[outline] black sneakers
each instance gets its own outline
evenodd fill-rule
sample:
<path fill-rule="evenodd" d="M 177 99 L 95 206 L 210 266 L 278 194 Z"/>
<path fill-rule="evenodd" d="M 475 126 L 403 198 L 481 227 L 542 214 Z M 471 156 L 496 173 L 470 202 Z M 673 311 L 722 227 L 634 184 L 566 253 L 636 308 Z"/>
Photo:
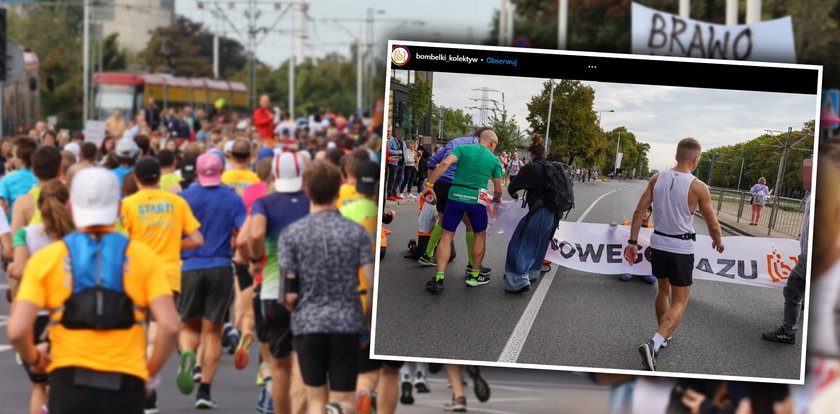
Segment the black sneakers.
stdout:
<path fill-rule="evenodd" d="M 490 389 L 488 384 L 481 374 L 479 366 L 466 366 L 465 368 L 467 372 L 470 376 L 473 382 L 475 395 L 479 402 L 485 402 L 489 400 L 490 396 Z"/>
<path fill-rule="evenodd" d="M 492 269 L 487 267 L 481 266 L 479 271 L 480 275 L 482 275 L 486 276 L 490 274 Z M 465 270 L 465 274 L 468 276 L 470 275 L 473 269 L 471 265 L 468 264 Z"/>
<path fill-rule="evenodd" d="M 479 274 L 476 278 L 470 275 L 467 279 L 465 283 L 468 285 L 473 287 L 483 285 L 490 283 L 490 278 L 484 275 Z"/>
<path fill-rule="evenodd" d="M 653 339 L 648 342 L 639 346 L 638 350 L 641 357 L 644 368 L 650 371 L 656 371 L 655 364 L 656 366 L 656 360 L 658 353 L 653 350 L 655 349 Z"/>
<path fill-rule="evenodd" d="M 432 292 L 432 293 L 439 294 L 443 292 L 444 290 L 444 283 L 443 279 L 437 280 L 436 281 L 434 277 L 433 279 L 429 280 L 426 285 L 426 289 Z"/>
<path fill-rule="evenodd" d="M 796 340 L 795 333 L 788 333 L 781 327 L 780 327 L 772 331 L 762 333 L 762 338 L 768 341 L 775 342 L 790 344 L 795 344 Z"/>
<path fill-rule="evenodd" d="M 406 405 L 410 405 L 414 403 L 414 398 L 412 394 L 413 386 L 412 381 L 403 380 L 401 383 L 401 388 L 400 403 Z"/>

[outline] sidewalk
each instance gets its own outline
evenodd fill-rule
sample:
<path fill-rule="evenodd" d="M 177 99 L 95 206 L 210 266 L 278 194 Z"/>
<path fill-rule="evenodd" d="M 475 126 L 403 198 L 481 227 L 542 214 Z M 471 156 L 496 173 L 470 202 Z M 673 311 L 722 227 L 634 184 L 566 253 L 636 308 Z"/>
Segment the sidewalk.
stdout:
<path fill-rule="evenodd" d="M 741 219 L 740 222 L 737 222 L 737 216 L 722 211 L 717 214 L 718 221 L 725 229 L 743 236 L 756 237 L 768 237 L 777 238 L 798 239 L 795 237 L 772 229 L 769 235 L 767 227 L 759 226 L 750 226 L 748 220 Z M 696 214 L 701 217 L 699 210 Z"/>

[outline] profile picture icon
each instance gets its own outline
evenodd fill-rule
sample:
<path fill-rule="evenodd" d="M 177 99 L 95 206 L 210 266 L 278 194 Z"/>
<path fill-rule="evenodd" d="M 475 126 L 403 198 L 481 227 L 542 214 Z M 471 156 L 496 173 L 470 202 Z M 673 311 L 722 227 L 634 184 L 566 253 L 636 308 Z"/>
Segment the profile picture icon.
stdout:
<path fill-rule="evenodd" d="M 408 49 L 404 46 L 396 46 L 392 48 L 391 57 L 392 61 L 395 65 L 400 66 L 405 65 L 409 61 L 410 57 L 410 53 Z"/>

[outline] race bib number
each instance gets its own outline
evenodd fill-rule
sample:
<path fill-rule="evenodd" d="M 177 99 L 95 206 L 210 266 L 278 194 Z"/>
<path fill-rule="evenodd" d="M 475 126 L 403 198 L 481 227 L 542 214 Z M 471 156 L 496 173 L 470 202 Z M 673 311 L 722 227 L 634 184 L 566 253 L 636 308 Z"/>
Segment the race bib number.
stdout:
<path fill-rule="evenodd" d="M 485 206 L 491 205 L 493 202 L 494 197 L 485 189 L 478 189 L 478 197 L 477 202 L 482 205 Z"/>

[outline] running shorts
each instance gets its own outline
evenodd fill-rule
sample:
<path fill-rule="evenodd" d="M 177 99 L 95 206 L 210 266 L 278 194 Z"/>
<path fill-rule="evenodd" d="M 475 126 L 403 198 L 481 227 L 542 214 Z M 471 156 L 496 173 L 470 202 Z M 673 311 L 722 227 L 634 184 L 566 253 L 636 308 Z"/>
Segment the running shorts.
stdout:
<path fill-rule="evenodd" d="M 306 334 L 293 337 L 293 346 L 297 353 L 304 384 L 311 387 L 318 387 L 326 385 L 329 376 L 329 390 L 336 392 L 352 392 L 356 390 L 358 370 L 359 334 Z"/>
<path fill-rule="evenodd" d="M 480 204 L 470 204 L 453 200 L 449 200 L 443 216 L 442 225 L 443 229 L 450 232 L 455 232 L 459 224 L 462 220 L 464 214 L 466 214 L 473 228 L 473 233 L 480 233 L 486 230 L 488 223 L 488 219 L 486 207 Z"/>
<path fill-rule="evenodd" d="M 247 264 L 235 263 L 234 266 L 236 277 L 238 281 L 240 291 L 243 291 L 253 285 L 254 280 L 252 276 L 249 271 L 249 268 Z"/>
<path fill-rule="evenodd" d="M 442 180 L 438 180 L 434 186 L 434 190 L 436 198 L 436 209 L 438 213 L 443 213 L 448 202 L 448 195 L 451 187 L 451 183 Z"/>
<path fill-rule="evenodd" d="M 366 373 L 380 369 L 383 365 L 397 369 L 401 368 L 404 363 L 403 361 L 379 360 L 373 359 L 370 358 L 370 342 L 364 348 L 360 349 L 358 359 L 359 373 Z"/>
<path fill-rule="evenodd" d="M 652 273 L 656 278 L 663 279 L 667 278 L 671 285 L 679 287 L 691 286 L 693 282 L 694 254 L 679 254 L 651 248 L 651 261 Z"/>
<path fill-rule="evenodd" d="M 270 353 L 274 358 L 285 358 L 291 356 L 292 348 L 291 315 L 280 301 L 275 299 L 261 300 L 260 295 L 255 293 L 253 301 L 255 320 L 255 328 L 257 339 L 259 342 L 268 344 Z"/>
<path fill-rule="evenodd" d="M 182 271 L 179 311 L 182 322 L 198 319 L 203 319 L 216 323 L 224 323 L 227 310 L 231 303 L 233 296 L 233 271 L 231 265 L 211 268 Z"/>

